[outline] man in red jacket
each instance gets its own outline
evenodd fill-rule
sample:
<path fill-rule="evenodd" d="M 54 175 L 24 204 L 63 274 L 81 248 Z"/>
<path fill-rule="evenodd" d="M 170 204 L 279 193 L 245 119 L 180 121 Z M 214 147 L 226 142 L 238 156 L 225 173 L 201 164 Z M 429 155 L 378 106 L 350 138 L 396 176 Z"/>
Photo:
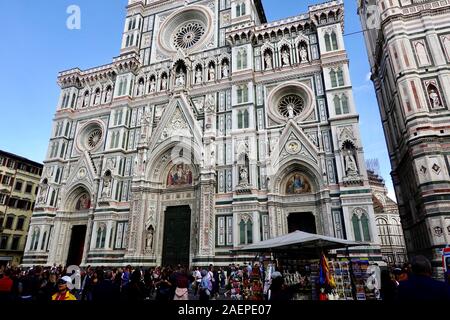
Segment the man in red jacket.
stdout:
<path fill-rule="evenodd" d="M 13 281 L 10 277 L 10 270 L 6 269 L 3 274 L 0 274 L 0 301 L 10 300 L 12 289 L 13 285 Z"/>

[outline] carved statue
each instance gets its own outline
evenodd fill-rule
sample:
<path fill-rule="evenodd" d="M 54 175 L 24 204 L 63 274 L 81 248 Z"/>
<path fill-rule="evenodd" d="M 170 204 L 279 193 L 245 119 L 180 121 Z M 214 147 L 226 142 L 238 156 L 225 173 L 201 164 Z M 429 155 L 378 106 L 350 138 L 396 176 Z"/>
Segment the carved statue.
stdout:
<path fill-rule="evenodd" d="M 144 94 L 144 84 L 143 80 L 142 82 L 140 81 L 138 86 L 137 95 L 138 96 L 140 96 Z"/>
<path fill-rule="evenodd" d="M 248 172 L 246 168 L 245 167 L 240 169 L 240 181 L 241 185 L 243 183 L 248 183 Z"/>
<path fill-rule="evenodd" d="M 87 107 L 89 106 L 89 102 L 90 96 L 88 92 L 87 91 L 84 97 L 83 106 L 83 107 Z"/>
<path fill-rule="evenodd" d="M 210 81 L 214 81 L 215 79 L 215 69 L 213 65 L 212 64 L 209 68 L 209 79 Z"/>
<path fill-rule="evenodd" d="M 161 86 L 161 90 L 167 90 L 167 78 L 165 75 L 162 79 Z"/>
<path fill-rule="evenodd" d="M 294 108 L 293 105 L 289 104 L 287 107 L 289 119 L 293 119 L 295 116 L 294 112 Z"/>
<path fill-rule="evenodd" d="M 283 66 L 286 66 L 290 65 L 290 55 L 288 50 L 286 48 L 284 51 L 283 49 L 282 56 L 282 60 Z"/>
<path fill-rule="evenodd" d="M 185 84 L 185 76 L 183 71 L 181 71 L 177 74 L 176 79 L 176 86 L 184 86 Z"/>
<path fill-rule="evenodd" d="M 152 92 L 152 93 L 156 91 L 156 81 L 153 77 L 150 84 L 150 92 Z"/>
<path fill-rule="evenodd" d="M 98 105 L 100 102 L 101 97 L 101 93 L 100 90 L 98 90 L 95 95 L 94 100 L 94 105 Z"/>
<path fill-rule="evenodd" d="M 148 250 L 152 250 L 153 248 L 153 242 L 154 230 L 152 226 L 151 226 L 148 231 L 147 234 L 146 245 L 146 249 Z"/>
<path fill-rule="evenodd" d="M 141 136 L 143 137 L 147 137 L 147 136 L 151 121 L 151 115 L 150 110 L 146 110 L 143 116 L 142 121 L 142 132 Z"/>
<path fill-rule="evenodd" d="M 111 182 L 110 178 L 105 178 L 104 181 L 102 194 L 102 198 L 105 198 L 110 196 L 111 186 Z"/>
<path fill-rule="evenodd" d="M 429 96 L 431 100 L 433 108 L 438 108 L 442 107 L 441 105 L 439 96 L 436 90 L 432 89 L 429 93 Z"/>
<path fill-rule="evenodd" d="M 265 67 L 266 71 L 268 69 L 272 69 L 273 65 L 272 64 L 272 57 L 267 51 L 264 57 L 265 61 Z"/>
<path fill-rule="evenodd" d="M 109 87 L 106 93 L 106 101 L 104 102 L 110 102 L 111 100 L 112 93 L 112 89 L 110 88 Z"/>
<path fill-rule="evenodd" d="M 307 62 L 308 60 L 308 54 L 305 46 L 301 46 L 300 52 L 300 56 L 301 62 Z"/>
<path fill-rule="evenodd" d="M 223 78 L 228 78 L 229 76 L 229 67 L 228 63 L 224 63 L 223 65 L 222 72 Z"/>
<path fill-rule="evenodd" d="M 39 197 L 39 201 L 37 202 L 41 203 L 45 202 L 45 197 L 47 193 L 48 185 L 46 184 L 42 184 L 41 187 Z"/>
<path fill-rule="evenodd" d="M 201 84 L 202 82 L 202 71 L 199 67 L 196 72 L 195 81 L 196 84 Z"/>
<path fill-rule="evenodd" d="M 347 175 L 350 176 L 357 175 L 358 173 L 358 171 L 355 158 L 351 150 L 347 150 L 345 156 L 345 166 Z"/>

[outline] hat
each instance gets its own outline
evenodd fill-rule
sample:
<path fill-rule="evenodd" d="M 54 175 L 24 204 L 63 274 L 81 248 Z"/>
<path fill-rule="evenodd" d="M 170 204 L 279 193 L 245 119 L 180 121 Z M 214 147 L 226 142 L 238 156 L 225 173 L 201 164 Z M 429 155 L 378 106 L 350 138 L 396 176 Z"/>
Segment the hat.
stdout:
<path fill-rule="evenodd" d="M 72 281 L 71 277 L 67 276 L 63 276 L 59 281 L 61 283 L 67 284 L 68 283 L 72 283 Z"/>

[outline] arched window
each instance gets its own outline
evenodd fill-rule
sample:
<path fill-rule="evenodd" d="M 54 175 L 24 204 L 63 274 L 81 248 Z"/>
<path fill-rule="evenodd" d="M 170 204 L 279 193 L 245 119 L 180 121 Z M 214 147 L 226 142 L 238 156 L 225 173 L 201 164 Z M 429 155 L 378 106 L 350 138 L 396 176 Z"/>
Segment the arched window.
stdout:
<path fill-rule="evenodd" d="M 352 220 L 352 224 L 354 232 L 355 237 L 355 241 L 362 241 L 361 233 L 360 229 L 359 220 L 358 216 L 355 214 L 353 214 Z"/>
<path fill-rule="evenodd" d="M 240 111 L 238 111 L 238 129 L 242 129 L 243 127 L 243 113 L 240 109 Z"/>
<path fill-rule="evenodd" d="M 334 50 L 338 50 L 338 46 L 336 33 L 334 31 L 331 33 L 331 37 L 332 49 Z"/>
<path fill-rule="evenodd" d="M 249 112 L 246 110 L 245 109 L 243 114 L 244 122 L 244 128 L 249 128 Z"/>
<path fill-rule="evenodd" d="M 106 237 L 106 226 L 104 225 L 100 225 L 97 230 L 96 247 L 97 248 L 103 248 L 105 247 Z"/>
<path fill-rule="evenodd" d="M 40 234 L 40 229 L 37 227 L 36 227 L 33 232 L 32 238 L 31 245 L 30 249 L 34 251 L 36 251 L 38 249 L 38 245 Z"/>
<path fill-rule="evenodd" d="M 244 16 L 246 13 L 246 5 L 244 1 L 243 3 L 237 4 L 236 7 L 236 17 Z"/>
<path fill-rule="evenodd" d="M 333 88 L 337 87 L 338 83 L 337 85 L 336 72 L 333 70 L 330 71 L 330 76 L 331 84 L 332 88 Z"/>
<path fill-rule="evenodd" d="M 134 34 L 131 34 L 130 40 L 130 44 L 128 45 L 133 46 L 134 44 Z"/>
<path fill-rule="evenodd" d="M 363 213 L 360 220 L 361 224 L 364 241 L 371 241 L 369 223 L 369 219 L 368 219 L 366 214 L 364 213 Z"/>
<path fill-rule="evenodd" d="M 63 143 L 61 149 L 60 154 L 60 158 L 64 158 L 65 151 L 66 145 L 66 143 Z"/>
<path fill-rule="evenodd" d="M 44 232 L 43 236 L 43 240 L 41 244 L 40 250 L 43 251 L 45 247 L 45 245 L 47 238 L 46 240 L 47 236 L 47 232 Z"/>
<path fill-rule="evenodd" d="M 239 226 L 240 232 L 240 244 L 249 244 L 253 243 L 253 224 L 251 220 L 244 221 L 244 219 L 242 219 Z"/>
<path fill-rule="evenodd" d="M 335 95 L 334 99 L 333 100 L 335 108 L 335 111 L 336 115 L 341 115 L 342 113 L 341 104 L 341 100 L 338 95 Z"/>
<path fill-rule="evenodd" d="M 52 190 L 52 192 L 50 200 L 50 206 L 54 206 L 54 205 L 56 194 L 55 190 Z"/>
<path fill-rule="evenodd" d="M 248 87 L 245 85 L 238 87 L 237 92 L 237 100 L 238 104 L 244 103 L 248 102 Z"/>
<path fill-rule="evenodd" d="M 247 67 L 247 53 L 246 49 L 242 49 L 238 51 L 237 56 L 237 69 L 239 70 L 246 69 Z"/>
<path fill-rule="evenodd" d="M 352 224 L 355 236 L 355 240 L 358 241 L 371 241 L 369 222 L 369 220 L 366 213 L 361 209 L 357 209 L 355 210 L 360 212 L 360 216 L 359 218 L 358 213 L 354 212 L 352 218 Z"/>
<path fill-rule="evenodd" d="M 58 183 L 59 182 L 60 174 L 60 168 L 58 168 L 56 172 L 55 178 L 55 182 Z"/>
<path fill-rule="evenodd" d="M 130 17 L 128 27 L 128 31 L 132 29 L 132 20 Z"/>
<path fill-rule="evenodd" d="M 346 94 L 342 95 L 341 99 L 342 113 L 344 114 L 348 114 L 349 112 L 348 99 L 346 95 L 344 95 Z"/>
<path fill-rule="evenodd" d="M 343 70 L 339 68 L 337 72 L 337 85 L 340 86 L 344 86 L 344 81 Z"/>
<path fill-rule="evenodd" d="M 69 135 L 70 124 L 69 122 L 66 124 L 65 135 L 67 138 Z"/>
<path fill-rule="evenodd" d="M 326 49 L 326 51 L 331 51 L 331 43 L 330 36 L 327 32 L 324 37 Z"/>

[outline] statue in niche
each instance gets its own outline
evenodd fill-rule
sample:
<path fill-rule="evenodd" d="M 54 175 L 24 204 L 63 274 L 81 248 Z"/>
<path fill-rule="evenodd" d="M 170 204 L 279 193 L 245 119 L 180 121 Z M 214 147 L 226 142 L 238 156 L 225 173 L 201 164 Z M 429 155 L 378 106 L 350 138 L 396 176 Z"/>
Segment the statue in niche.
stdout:
<path fill-rule="evenodd" d="M 156 91 L 156 82 L 155 78 L 152 78 L 150 84 L 150 92 L 152 93 Z"/>
<path fill-rule="evenodd" d="M 146 242 L 146 249 L 150 251 L 152 251 L 153 247 L 154 230 L 153 226 L 150 226 L 148 229 L 147 233 Z"/>
<path fill-rule="evenodd" d="M 108 87 L 106 94 L 106 97 L 105 102 L 109 102 L 111 101 L 112 91 L 111 87 Z"/>
<path fill-rule="evenodd" d="M 229 76 L 229 66 L 227 62 L 226 62 L 223 64 L 222 71 L 223 78 L 228 78 Z"/>
<path fill-rule="evenodd" d="M 272 57 L 270 53 L 268 52 L 266 52 L 264 57 L 265 63 L 265 69 L 268 70 L 266 69 L 271 69 L 273 68 L 272 61 Z"/>
<path fill-rule="evenodd" d="M 197 68 L 195 76 L 195 83 L 197 84 L 201 84 L 203 79 L 202 78 L 202 70 L 201 68 Z"/>
<path fill-rule="evenodd" d="M 89 92 L 86 92 L 84 96 L 83 105 L 83 107 L 88 107 L 89 105 L 89 101 L 90 97 Z"/>
<path fill-rule="evenodd" d="M 214 81 L 215 79 L 215 69 L 213 64 L 211 64 L 209 68 L 209 79 L 210 81 Z"/>
<path fill-rule="evenodd" d="M 42 203 L 46 202 L 45 201 L 45 197 L 47 193 L 48 188 L 48 184 L 47 183 L 43 183 L 41 186 L 40 192 L 39 195 L 39 201 L 37 202 Z"/>
<path fill-rule="evenodd" d="M 167 77 L 165 74 L 162 78 L 161 83 L 161 90 L 167 90 Z"/>
<path fill-rule="evenodd" d="M 176 86 L 184 86 L 185 84 L 185 75 L 183 71 L 181 70 L 177 73 L 176 80 Z"/>
<path fill-rule="evenodd" d="M 102 194 L 102 198 L 105 198 L 110 196 L 111 188 L 111 181 L 110 177 L 105 177 L 104 181 Z"/>
<path fill-rule="evenodd" d="M 289 66 L 290 64 L 290 56 L 289 51 L 288 49 L 284 49 L 282 52 L 282 60 L 283 66 Z"/>
<path fill-rule="evenodd" d="M 94 105 L 98 105 L 100 102 L 101 96 L 100 98 L 101 93 L 100 90 L 97 90 L 95 95 L 94 98 Z"/>
<path fill-rule="evenodd" d="M 144 94 L 144 81 L 142 80 L 140 81 L 139 81 L 137 93 L 137 96 L 140 96 Z"/>
<path fill-rule="evenodd" d="M 248 184 L 248 172 L 247 168 L 243 167 L 240 170 L 240 184 Z"/>
<path fill-rule="evenodd" d="M 300 58 L 302 63 L 308 61 L 308 55 L 306 47 L 303 44 L 300 49 Z"/>
<path fill-rule="evenodd" d="M 290 104 L 287 106 L 288 114 L 289 119 L 293 119 L 295 116 L 294 110 L 294 106 L 291 104 Z"/>
<path fill-rule="evenodd" d="M 347 176 L 354 176 L 358 174 L 358 171 L 356 161 L 354 156 L 352 150 L 348 149 L 346 150 L 345 151 L 344 159 L 345 161 L 345 168 Z"/>
<path fill-rule="evenodd" d="M 440 108 L 442 107 L 441 102 L 439 95 L 435 89 L 433 87 L 429 92 L 429 97 L 430 99 L 432 104 L 432 108 Z"/>

